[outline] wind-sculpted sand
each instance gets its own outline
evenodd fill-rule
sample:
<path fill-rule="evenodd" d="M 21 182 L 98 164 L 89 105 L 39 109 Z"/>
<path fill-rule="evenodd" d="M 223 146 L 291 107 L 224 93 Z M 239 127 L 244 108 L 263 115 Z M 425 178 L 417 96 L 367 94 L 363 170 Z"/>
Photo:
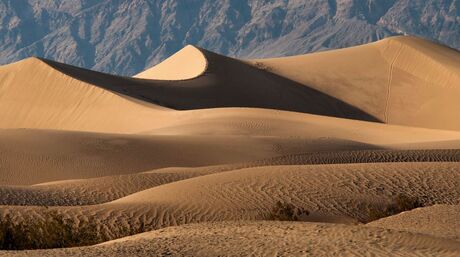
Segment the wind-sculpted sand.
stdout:
<path fill-rule="evenodd" d="M 100 240 L 106 240 L 129 235 L 133 231 L 158 229 L 168 226 L 209 221 L 242 220 L 268 220 L 277 201 L 288 202 L 298 207 L 307 209 L 311 214 L 305 217 L 304 221 L 343 223 L 352 224 L 369 220 L 368 208 L 388 204 L 395 196 L 401 193 L 421 200 L 424 205 L 443 204 L 460 204 L 460 163 L 386 163 L 374 164 L 358 164 L 267 166 L 242 169 L 200 176 L 156 186 L 127 196 L 108 203 L 85 206 L 40 207 L 24 206 L 5 206 L 0 209 L 0 216 L 10 215 L 16 220 L 41 220 L 52 213 L 61 215 L 79 224 L 82 220 L 87 220 L 100 229 Z"/>
<path fill-rule="evenodd" d="M 234 256 L 244 256 L 249 254 L 255 256 L 341 256 L 345 255 L 356 256 L 365 256 L 371 253 L 378 256 L 458 256 L 460 252 L 460 246 L 455 242 L 423 235 L 369 227 L 303 222 L 253 222 L 240 221 L 238 222 L 204 223 L 187 225 L 176 227 L 171 227 L 89 247 L 79 248 L 29 251 L 5 253 L 1 256 L 121 256 L 215 256 L 219 255 Z"/>
<path fill-rule="evenodd" d="M 246 256 L 323 256 L 338 255 L 415 256 L 460 256 L 459 230 L 460 182 L 460 125 L 457 112 L 460 108 L 460 55 L 457 51 L 414 37 L 394 37 L 363 46 L 293 57 L 256 60 L 240 60 L 219 55 L 194 46 L 188 46 L 158 65 L 131 78 L 99 73 L 44 59 L 32 58 L 0 67 L 0 246 L 4 249 L 23 249 L 76 246 L 72 248 L 25 251 L 0 251 L 0 256 Z"/>
<path fill-rule="evenodd" d="M 228 164 L 190 168 L 167 168 L 144 172 L 124 175 L 115 175 L 89 179 L 64 180 L 44 183 L 30 186 L 0 186 L 0 205 L 26 205 L 59 206 L 87 205 L 104 203 L 153 187 L 182 180 L 205 175 L 253 167 L 292 165 L 360 163 L 422 162 L 460 162 L 460 150 L 362 150 L 358 151 L 348 151 L 298 154 L 275 157 L 267 159 L 243 163 Z"/>

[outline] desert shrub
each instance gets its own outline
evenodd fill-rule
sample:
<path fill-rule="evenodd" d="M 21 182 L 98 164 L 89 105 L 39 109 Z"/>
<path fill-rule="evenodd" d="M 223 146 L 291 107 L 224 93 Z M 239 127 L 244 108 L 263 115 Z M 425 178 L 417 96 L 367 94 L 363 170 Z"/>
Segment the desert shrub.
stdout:
<path fill-rule="evenodd" d="M 74 221 L 65 218 L 61 215 L 55 212 L 51 212 L 46 215 L 45 219 L 30 219 L 19 222 L 15 222 L 13 218 L 8 215 L 0 220 L 0 249 L 5 250 L 43 249 L 50 248 L 72 247 L 77 246 L 88 245 L 104 241 L 98 232 L 98 227 L 89 221 L 80 221 L 78 225 Z"/>
<path fill-rule="evenodd" d="M 279 201 L 278 201 L 275 206 L 272 210 L 271 217 L 269 217 L 273 220 L 288 221 L 300 221 L 302 216 L 307 216 L 311 213 L 310 212 L 304 208 L 298 207 L 290 203 L 286 203 Z"/>
<path fill-rule="evenodd" d="M 266 71 L 271 72 L 272 70 L 272 69 L 263 63 L 261 62 L 256 62 L 253 64 L 256 68 Z"/>
<path fill-rule="evenodd" d="M 107 233 L 102 233 L 102 227 L 98 226 L 96 220 L 74 220 L 66 217 L 56 211 L 46 211 L 41 219 L 27 218 L 19 222 L 14 220 L 12 216 L 8 215 L 0 219 L 0 250 L 12 250 L 41 249 L 70 247 L 85 246 L 100 243 L 108 240 L 143 232 L 150 230 L 154 226 L 151 224 L 146 224 L 144 220 L 137 224 L 131 224 L 127 226 L 121 226 L 114 228 Z"/>
<path fill-rule="evenodd" d="M 397 214 L 402 212 L 407 211 L 424 206 L 421 201 L 416 198 L 408 196 L 404 194 L 398 194 L 392 201 L 391 203 L 385 206 L 373 206 L 369 207 L 368 212 L 368 222 L 372 221 Z"/>

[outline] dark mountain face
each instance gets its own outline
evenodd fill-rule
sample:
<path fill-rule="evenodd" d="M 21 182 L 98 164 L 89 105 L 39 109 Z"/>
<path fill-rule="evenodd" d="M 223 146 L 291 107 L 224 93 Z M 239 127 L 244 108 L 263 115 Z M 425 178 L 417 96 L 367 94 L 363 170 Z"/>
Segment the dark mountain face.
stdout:
<path fill-rule="evenodd" d="M 126 75 L 132 75 L 159 62 L 187 44 L 193 44 L 222 54 L 246 58 L 293 55 L 315 51 L 345 47 L 374 41 L 392 35 L 405 33 L 430 39 L 460 49 L 460 1 L 456 0 L 294 0 L 191 0 L 187 1 L 171 0 L 107 0 L 103 1 L 81 0 L 2 0 L 0 4 L 0 63 L 4 64 L 32 56 L 37 56 L 101 71 Z"/>

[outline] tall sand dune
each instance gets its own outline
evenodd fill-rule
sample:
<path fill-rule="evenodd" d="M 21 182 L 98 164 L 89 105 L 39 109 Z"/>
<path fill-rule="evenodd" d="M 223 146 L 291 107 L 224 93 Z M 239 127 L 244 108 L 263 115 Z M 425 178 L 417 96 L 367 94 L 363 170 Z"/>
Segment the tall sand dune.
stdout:
<path fill-rule="evenodd" d="M 38 58 L 30 58 L 16 63 L 0 67 L 0 128 L 36 128 L 116 132 L 136 132 L 143 127 L 150 128 L 162 120 L 163 115 L 160 107 L 152 105 L 146 102 L 140 102 L 123 95 L 119 95 L 112 92 L 81 81 L 77 78 L 68 76 L 54 69 Z"/>
<path fill-rule="evenodd" d="M 288 78 L 341 100 L 364 111 L 386 123 L 435 128 L 460 130 L 459 114 L 455 111 L 460 109 L 458 99 L 460 95 L 460 52 L 419 38 L 404 36 L 400 36 L 386 39 L 366 45 L 299 56 L 249 61 L 253 65 L 263 68 L 283 77 Z"/>
<path fill-rule="evenodd" d="M 460 55 L 457 51 L 413 37 L 395 37 L 367 45 L 295 57 L 256 60 L 245 62 L 189 46 L 144 74 L 141 79 L 121 77 L 91 71 L 51 61 L 34 58 L 0 68 L 1 102 L 0 122 L 1 127 L 24 127 L 92 130 L 113 132 L 122 131 L 135 132 L 134 128 L 140 129 L 148 127 L 153 129 L 173 116 L 164 107 L 180 110 L 226 107 L 256 107 L 309 113 L 322 115 L 431 128 L 457 130 L 460 126 L 456 112 L 460 90 L 456 85 L 460 83 Z M 103 115 L 108 112 L 118 113 L 116 115 Z"/>

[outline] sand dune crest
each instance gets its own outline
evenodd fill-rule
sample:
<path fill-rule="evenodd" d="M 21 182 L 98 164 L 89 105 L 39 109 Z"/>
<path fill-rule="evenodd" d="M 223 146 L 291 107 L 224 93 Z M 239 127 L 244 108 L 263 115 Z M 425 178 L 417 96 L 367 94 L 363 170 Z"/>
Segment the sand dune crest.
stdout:
<path fill-rule="evenodd" d="M 138 74 L 133 77 L 138 78 L 144 79 L 167 80 L 180 80 L 191 79 L 199 76 L 203 74 L 206 70 L 208 65 L 208 61 L 201 51 L 201 50 L 191 45 L 188 45 L 170 57 L 159 64 Z"/>

